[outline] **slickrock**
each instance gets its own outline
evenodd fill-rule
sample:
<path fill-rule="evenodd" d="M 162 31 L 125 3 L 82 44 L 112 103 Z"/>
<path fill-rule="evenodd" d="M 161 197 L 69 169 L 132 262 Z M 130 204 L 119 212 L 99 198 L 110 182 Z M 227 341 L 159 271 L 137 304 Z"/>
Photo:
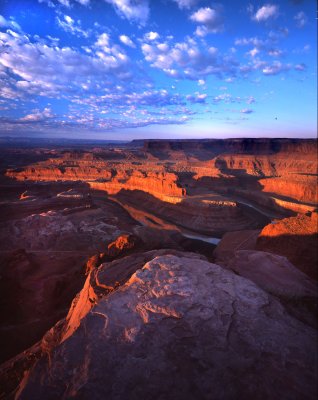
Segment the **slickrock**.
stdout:
<path fill-rule="evenodd" d="M 168 249 L 160 249 L 162 250 L 150 251 L 141 253 L 133 254 L 111 262 L 102 264 L 96 269 L 91 270 L 86 280 L 83 288 L 74 299 L 67 316 L 64 328 L 59 333 L 61 342 L 73 334 L 80 324 L 82 318 L 87 314 L 97 301 L 98 297 L 102 297 L 106 295 L 127 282 L 131 276 L 147 262 L 157 255 L 173 254 L 178 255 L 182 255 L 181 251 Z M 196 255 L 191 253 L 193 258 L 205 258 L 202 256 Z"/>
<path fill-rule="evenodd" d="M 167 255 L 153 256 L 144 266 L 133 274 L 125 285 L 109 294 L 94 297 L 93 305 L 70 336 L 56 347 L 47 349 L 49 356 L 44 355 L 31 371 L 27 372 L 17 398 L 22 399 L 65 399 L 69 398 L 88 399 L 163 399 L 167 400 L 204 399 L 315 399 L 317 392 L 316 377 L 317 369 L 316 348 L 317 342 L 316 331 L 289 315 L 278 301 L 250 281 L 218 266 L 207 262 L 187 253 L 183 256 Z M 99 273 L 102 282 L 102 268 Z"/>
<path fill-rule="evenodd" d="M 317 240 L 318 214 L 315 212 L 310 215 L 311 216 L 300 214 L 294 217 L 287 218 L 280 220 L 276 220 L 272 223 L 264 227 L 261 232 L 258 239 L 256 249 L 273 253 L 287 257 L 290 262 L 313 279 L 317 279 L 317 263 L 318 259 Z"/>
<path fill-rule="evenodd" d="M 225 264 L 223 266 L 252 281 L 266 291 L 278 297 L 292 315 L 304 322 L 317 329 L 318 317 L 317 319 L 318 303 L 318 288 L 316 282 L 302 272 L 289 262 L 287 258 L 275 254 L 252 250 L 240 250 L 235 252 L 233 258 Z"/>
<path fill-rule="evenodd" d="M 239 250 L 234 253 L 234 257 L 226 264 L 226 268 L 230 269 L 242 276 L 249 279 L 268 292 L 285 298 L 318 297 L 317 286 L 313 280 L 290 263 L 286 257 L 260 251 L 246 250 Z"/>
<path fill-rule="evenodd" d="M 260 230 L 244 230 L 240 231 L 228 232 L 223 235 L 221 240 L 214 251 L 213 254 L 216 264 L 226 265 L 228 261 L 232 259 L 236 251 L 241 250 L 251 250 L 255 249 L 257 240 Z"/>

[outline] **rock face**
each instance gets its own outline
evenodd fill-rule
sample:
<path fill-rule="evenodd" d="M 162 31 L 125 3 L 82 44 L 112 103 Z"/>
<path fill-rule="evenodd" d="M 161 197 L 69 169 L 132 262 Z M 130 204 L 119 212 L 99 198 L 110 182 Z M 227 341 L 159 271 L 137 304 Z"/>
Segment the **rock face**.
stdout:
<path fill-rule="evenodd" d="M 50 159 L 45 161 L 23 169 L 14 171 L 8 170 L 6 175 L 22 181 L 26 179 L 33 181 L 80 181 L 89 182 L 91 187 L 98 190 L 103 190 L 110 194 L 117 194 L 121 189 L 132 190 L 142 190 L 159 198 L 173 196 L 182 196 L 186 194 L 186 190 L 178 185 L 178 177 L 175 173 L 166 172 L 164 168 L 158 166 L 154 169 L 151 165 L 146 164 L 141 166 L 128 162 L 120 163 L 108 162 L 102 159 L 94 157 L 91 153 L 85 153 L 78 156 L 75 160 L 72 154 L 64 153 L 62 158 Z"/>
<path fill-rule="evenodd" d="M 176 204 L 172 204 L 167 202 L 162 202 L 152 196 L 141 191 L 137 191 L 131 192 L 123 190 L 116 196 L 122 206 L 128 209 L 131 214 L 135 213 L 138 220 L 138 213 L 147 213 L 151 218 L 158 217 L 157 223 L 165 227 L 180 227 L 208 235 L 220 235 L 228 231 L 232 231 L 244 229 L 254 229 L 259 228 L 269 222 L 269 218 L 246 206 L 226 199 L 206 200 L 186 198 Z"/>
<path fill-rule="evenodd" d="M 0 362 L 12 357 L 30 346 L 39 340 L 47 330 L 66 314 L 75 294 L 81 289 L 85 280 L 83 269 L 85 255 L 79 255 L 75 252 L 63 253 L 50 253 L 50 257 L 45 254 L 28 252 L 24 250 L 17 250 L 0 255 L 0 272 L 1 276 L 0 285 L 1 300 L 0 305 L 1 322 L 0 327 L 0 341 L 5 344 L 1 349 Z"/>
<path fill-rule="evenodd" d="M 234 257 L 226 264 L 226 268 L 230 269 L 242 276 L 252 281 L 265 290 L 280 297 L 291 298 L 312 297 L 317 298 L 317 288 L 314 282 L 307 276 L 295 267 L 284 257 L 273 254 L 260 251 L 246 250 L 240 250 L 235 252 Z"/>
<path fill-rule="evenodd" d="M 317 329 L 318 293 L 317 283 L 302 272 L 289 262 L 287 258 L 275 254 L 252 250 L 239 250 L 233 253 L 232 259 L 222 266 L 232 270 L 236 273 L 250 280 L 266 291 L 276 296 L 284 305 L 290 314 L 309 325 Z"/>
<path fill-rule="evenodd" d="M 251 138 L 241 139 L 228 139 L 224 140 L 220 139 L 190 140 L 144 140 L 144 149 L 147 151 L 175 151 L 179 150 L 186 151 L 201 150 L 213 152 L 215 154 L 232 153 L 234 152 L 240 154 L 256 154 L 260 155 L 264 154 L 293 153 L 295 152 L 300 155 L 312 153 L 316 143 L 314 139 L 300 140 L 302 139 L 255 139 Z"/>
<path fill-rule="evenodd" d="M 138 240 L 137 237 L 134 236 L 130 234 L 124 234 L 119 236 L 116 240 L 108 245 L 107 252 L 106 254 L 111 258 L 115 258 L 119 255 L 132 249 L 135 247 Z"/>
<path fill-rule="evenodd" d="M 26 167 L 6 170 L 6 176 L 22 181 L 26 179 L 32 181 L 87 181 L 92 188 L 105 191 L 113 196 L 122 190 L 139 190 L 150 194 L 163 201 L 174 201 L 175 197 L 191 196 L 191 192 L 201 192 L 208 188 L 218 193 L 231 189 L 235 195 L 243 195 L 256 203 L 260 202 L 273 209 L 286 208 L 293 209 L 292 203 L 304 202 L 313 205 L 317 202 L 316 178 L 317 170 L 317 140 L 268 139 L 232 139 L 226 140 L 144 141 L 144 152 L 134 150 L 123 152 L 113 151 L 95 152 L 64 152 L 55 158 L 50 158 Z M 291 205 L 279 203 L 286 200 L 291 201 Z M 277 201 L 271 198 L 278 195 Z"/>
<path fill-rule="evenodd" d="M 273 223 L 265 226 L 262 230 L 257 241 L 256 249 L 286 256 L 292 264 L 311 277 L 317 280 L 317 263 L 318 259 L 317 248 L 317 239 L 318 213 L 313 213 L 309 216 L 300 214 L 294 217 L 277 220 Z"/>
<path fill-rule="evenodd" d="M 221 240 L 214 251 L 213 255 L 216 263 L 223 265 L 227 265 L 227 262 L 233 258 L 236 251 L 241 250 L 251 250 L 255 249 L 257 240 L 260 230 L 243 230 L 241 231 L 228 232 L 223 235 Z"/>
<path fill-rule="evenodd" d="M 104 201 L 100 206 L 97 200 L 87 192 L 87 187 L 76 184 L 71 189 L 69 184 L 52 184 L 31 184 L 27 192 L 21 185 L 13 185 L 11 194 L 1 190 L 0 225 L 0 342 L 5 343 L 0 350 L 0 363 L 14 356 L 40 340 L 44 333 L 65 316 L 75 295 L 82 288 L 85 281 L 85 264 L 93 254 L 105 252 L 108 244 L 114 240 L 123 231 L 133 228 L 136 224 L 116 203 Z M 25 194 L 20 201 L 21 193 Z M 7 196 L 6 200 L 1 196 Z"/>
<path fill-rule="evenodd" d="M 104 182 L 91 182 L 90 186 L 95 189 L 99 190 L 103 190 L 110 194 L 116 194 L 121 190 L 142 190 L 147 193 L 149 193 L 160 199 L 167 200 L 171 196 L 184 196 L 186 192 L 185 188 L 182 188 L 177 184 L 178 176 L 172 173 L 156 172 L 147 172 L 138 170 L 140 171 L 126 172 L 119 176 L 111 180 Z"/>
<path fill-rule="evenodd" d="M 220 267 L 187 253 L 182 257 L 168 254 L 151 258 L 141 269 L 134 273 L 126 284 L 110 294 L 94 297 L 90 311 L 85 311 L 78 327 L 67 339 L 48 349 L 48 356 L 44 355 L 31 371 L 26 374 L 17 397 L 21 399 L 55 399 L 59 398 L 100 399 L 209 399 L 283 399 L 315 399 L 317 392 L 316 380 L 317 362 L 315 355 L 316 341 L 315 331 L 287 314 L 283 306 L 271 296 L 250 281 Z M 104 266 L 99 271 L 99 285 L 107 276 L 107 270 L 102 274 Z"/>
<path fill-rule="evenodd" d="M 308 176 L 298 175 L 294 176 L 290 175 L 286 175 L 278 178 L 271 178 L 261 179 L 260 183 L 263 187 L 263 191 L 284 196 L 288 198 L 294 199 L 298 201 L 307 203 L 314 204 L 318 202 L 317 180 L 317 176 Z M 290 173 L 293 171 L 289 171 Z"/>

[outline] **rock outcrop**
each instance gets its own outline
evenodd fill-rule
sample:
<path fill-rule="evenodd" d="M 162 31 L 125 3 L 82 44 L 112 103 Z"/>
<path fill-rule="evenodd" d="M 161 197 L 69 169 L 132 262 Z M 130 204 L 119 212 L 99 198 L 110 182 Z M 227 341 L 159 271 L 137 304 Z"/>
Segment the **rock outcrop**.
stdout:
<path fill-rule="evenodd" d="M 271 139 L 263 138 L 259 139 L 251 138 L 240 138 L 236 139 L 220 139 L 182 140 L 144 140 L 144 149 L 147 151 L 181 151 L 190 152 L 196 150 L 207 151 L 215 155 L 236 153 L 241 154 L 258 154 L 256 155 L 269 154 L 285 153 L 287 154 L 296 153 L 301 156 L 315 153 L 315 147 L 318 143 L 313 139 Z"/>
<path fill-rule="evenodd" d="M 21 194 L 26 192 L 19 187 L 12 186 L 17 190 L 10 195 L 14 200 L 2 202 L 0 226 L 0 338 L 1 343 L 5 343 L 0 349 L 0 362 L 7 360 L 37 342 L 49 328 L 66 315 L 74 296 L 82 287 L 85 280 L 85 262 L 94 255 L 107 252 L 109 244 L 119 236 L 121 232 L 136 226 L 136 221 L 132 220 L 117 204 L 104 200 L 100 207 L 94 204 L 85 187 L 75 185 L 71 190 L 68 184 L 49 184 L 30 185 L 28 198 L 19 199 Z M 119 246 L 123 252 L 125 246 L 122 242 Z"/>
<path fill-rule="evenodd" d="M 38 181 L 81 181 L 88 182 L 92 188 L 105 191 L 110 195 L 116 194 L 121 190 L 140 190 L 150 194 L 164 201 L 172 201 L 176 197 L 191 196 L 191 192 L 204 191 L 206 187 L 206 178 L 208 178 L 208 187 L 218 192 L 234 186 L 237 191 L 247 189 L 245 195 L 255 201 L 260 201 L 275 209 L 279 208 L 274 200 L 268 199 L 276 194 L 282 201 L 303 202 L 313 204 L 317 203 L 317 194 L 315 182 L 317 171 L 317 142 L 313 140 L 271 139 L 228 139 L 230 140 L 144 141 L 144 153 L 135 150 L 94 152 L 63 152 L 58 157 L 49 159 L 21 168 L 7 170 L 6 175 L 21 181 L 25 180 Z"/>
<path fill-rule="evenodd" d="M 258 182 L 263 186 L 263 191 L 278 195 L 284 196 L 288 198 L 293 199 L 299 202 L 303 202 L 313 204 L 318 204 L 317 176 L 311 175 L 292 175 L 292 171 L 288 171 L 289 173 L 284 176 L 277 178 L 270 178 L 262 179 Z"/>
<path fill-rule="evenodd" d="M 186 190 L 178 185 L 177 181 L 178 179 L 177 175 L 170 173 L 162 173 L 138 171 L 133 171 L 135 172 L 125 174 L 125 177 L 116 177 L 111 180 L 102 182 L 90 182 L 90 187 L 94 189 L 106 191 L 109 194 L 116 194 L 122 190 L 140 190 L 153 195 L 157 198 L 164 200 L 169 201 L 169 197 L 181 197 L 186 194 Z"/>
<path fill-rule="evenodd" d="M 177 227 L 181 227 L 196 232 L 212 236 L 218 236 L 228 231 L 262 228 L 270 219 L 249 207 L 219 196 L 215 199 L 208 200 L 193 198 L 186 198 L 175 204 L 161 201 L 152 196 L 140 191 L 131 192 L 122 190 L 116 198 L 122 206 L 129 210 L 130 214 L 137 216 L 134 218 L 139 219 L 142 214 L 148 214 L 157 224 L 167 228 L 177 229 Z"/>
<path fill-rule="evenodd" d="M 297 214 L 297 216 L 280 220 L 276 220 L 272 223 L 264 227 L 261 232 L 258 239 L 256 249 L 273 253 L 287 257 L 291 263 L 312 278 L 317 280 L 317 263 L 318 259 L 317 248 L 317 239 L 318 213 L 313 213 L 310 215 Z"/>
<path fill-rule="evenodd" d="M 226 264 L 226 268 L 230 269 L 242 276 L 251 280 L 266 291 L 279 297 L 292 298 L 312 297 L 317 299 L 317 287 L 314 282 L 306 275 L 295 267 L 284 257 L 273 254 L 260 251 L 248 250 L 237 250 L 233 258 Z"/>
<path fill-rule="evenodd" d="M 287 258 L 275 254 L 252 250 L 239 250 L 234 253 L 232 259 L 222 266 L 250 280 L 269 293 L 279 298 L 291 315 L 317 329 L 318 293 L 317 283 L 302 272 L 289 262 Z"/>
<path fill-rule="evenodd" d="M 185 188 L 180 187 L 178 183 L 178 176 L 170 172 L 166 172 L 164 168 L 145 164 L 140 166 L 127 161 L 122 163 L 95 158 L 91 153 L 85 153 L 74 160 L 71 154 L 64 154 L 62 158 L 50 159 L 45 161 L 23 169 L 13 170 L 8 170 L 6 175 L 22 181 L 26 179 L 33 181 L 79 181 L 88 182 L 92 188 L 99 190 L 103 190 L 110 194 L 117 194 L 121 189 L 132 190 L 142 190 L 159 198 L 168 198 L 171 196 L 184 196 L 186 192 Z"/>
<path fill-rule="evenodd" d="M 46 348 L 48 356 L 44 354 L 31 371 L 27 372 L 18 392 L 17 399 L 93 398 L 128 399 L 235 399 L 239 398 L 276 399 L 315 399 L 317 392 L 316 380 L 317 364 L 315 353 L 317 339 L 315 331 L 289 315 L 278 301 L 250 281 L 222 268 L 190 254 L 157 256 L 153 254 L 152 259 L 132 275 L 125 285 L 107 295 L 87 295 L 84 304 L 76 303 L 82 311 L 88 301 L 90 310 L 83 312 L 79 324 L 68 337 Z M 107 284 L 107 264 L 98 270 L 98 285 Z M 87 279 L 87 290 L 92 286 Z"/>
<path fill-rule="evenodd" d="M 214 258 L 216 263 L 222 265 L 227 265 L 228 261 L 232 259 L 236 251 L 241 250 L 255 250 L 257 240 L 260 230 L 243 230 L 241 231 L 228 232 L 223 235 L 221 240 L 218 244 L 216 248 L 213 253 Z"/>

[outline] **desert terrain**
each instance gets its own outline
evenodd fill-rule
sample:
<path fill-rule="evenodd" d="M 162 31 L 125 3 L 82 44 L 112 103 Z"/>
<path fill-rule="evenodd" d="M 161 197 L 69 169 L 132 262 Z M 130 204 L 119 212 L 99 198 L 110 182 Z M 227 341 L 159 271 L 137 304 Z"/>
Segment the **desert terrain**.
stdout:
<path fill-rule="evenodd" d="M 155 390 L 163 399 L 233 399 L 237 398 L 278 399 L 314 399 L 317 393 L 317 230 L 317 141 L 313 139 L 207 139 L 203 140 L 137 140 L 127 143 L 62 143 L 2 143 L 0 169 L 0 316 L 0 364 L 1 399 L 117 398 L 150 399 Z"/>

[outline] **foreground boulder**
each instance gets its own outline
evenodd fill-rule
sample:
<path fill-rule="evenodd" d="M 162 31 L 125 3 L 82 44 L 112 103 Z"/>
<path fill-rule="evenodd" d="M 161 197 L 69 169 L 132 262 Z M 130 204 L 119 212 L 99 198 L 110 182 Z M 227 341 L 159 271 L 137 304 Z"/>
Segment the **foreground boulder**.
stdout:
<path fill-rule="evenodd" d="M 131 399 L 245 399 L 316 399 L 316 331 L 287 314 L 284 308 L 277 300 L 250 281 L 218 266 L 185 252 L 185 257 L 167 254 L 155 257 L 134 273 L 124 285 L 107 295 L 94 299 L 96 303 L 82 319 L 73 334 L 42 357 L 32 370 L 27 373 L 16 397 L 23 399 Z"/>

